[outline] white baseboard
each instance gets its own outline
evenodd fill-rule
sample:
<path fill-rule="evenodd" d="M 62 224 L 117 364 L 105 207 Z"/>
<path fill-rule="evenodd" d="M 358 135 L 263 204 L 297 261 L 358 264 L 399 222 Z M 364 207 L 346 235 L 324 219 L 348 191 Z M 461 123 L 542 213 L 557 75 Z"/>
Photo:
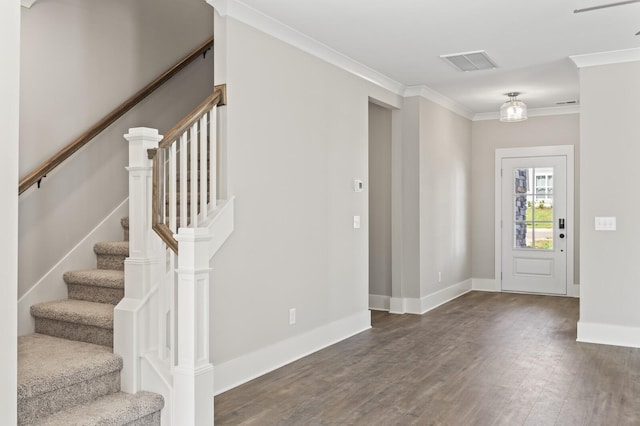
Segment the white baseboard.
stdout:
<path fill-rule="evenodd" d="M 574 284 L 568 287 L 568 296 L 578 298 L 580 297 L 580 285 L 578 284 Z"/>
<path fill-rule="evenodd" d="M 472 278 L 472 290 L 476 291 L 495 292 L 500 291 L 500 290 L 495 279 L 490 279 Z"/>
<path fill-rule="evenodd" d="M 579 321 L 577 325 L 577 342 L 592 343 L 619 346 L 640 348 L 640 327 L 631 327 L 619 325 L 614 325 Z"/>
<path fill-rule="evenodd" d="M 400 314 L 407 313 L 420 315 L 425 313 L 472 290 L 472 280 L 468 279 L 435 292 L 421 298 L 391 298 L 390 303 L 390 312 Z"/>
<path fill-rule="evenodd" d="M 34 333 L 35 324 L 30 312 L 30 307 L 35 304 L 43 302 L 64 299 L 68 297 L 67 288 L 63 280 L 63 274 L 68 271 L 95 267 L 96 259 L 93 249 L 94 244 L 101 241 L 107 241 L 117 239 L 122 239 L 123 231 L 119 219 L 128 215 L 128 199 L 126 199 L 100 222 L 93 230 L 65 255 L 18 300 L 18 336 Z"/>
<path fill-rule="evenodd" d="M 371 327 L 371 315 L 369 310 L 362 312 L 317 328 L 307 332 L 220 364 L 214 366 L 215 372 L 215 395 L 219 394 L 249 381 L 317 351 L 366 330 Z"/>
<path fill-rule="evenodd" d="M 472 290 L 475 291 L 496 292 L 500 292 L 501 288 L 499 287 L 499 283 L 494 279 L 472 278 Z M 568 285 L 567 292 L 567 296 L 579 298 L 580 296 L 580 284 L 574 284 Z"/>
<path fill-rule="evenodd" d="M 391 298 L 390 296 L 369 294 L 369 310 L 390 311 L 390 302 Z"/>

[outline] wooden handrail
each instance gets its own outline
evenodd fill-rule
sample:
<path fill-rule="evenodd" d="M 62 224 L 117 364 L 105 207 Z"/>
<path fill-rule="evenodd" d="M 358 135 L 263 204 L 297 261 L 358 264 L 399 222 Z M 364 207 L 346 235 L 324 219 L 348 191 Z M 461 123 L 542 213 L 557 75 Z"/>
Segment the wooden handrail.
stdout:
<path fill-rule="evenodd" d="M 90 128 L 63 148 L 57 153 L 39 166 L 19 181 L 19 194 L 21 194 L 44 177 L 50 172 L 80 149 L 117 120 L 179 72 L 192 62 L 199 56 L 203 54 L 213 46 L 213 36 L 200 45 L 174 65 L 120 105 Z"/>
<path fill-rule="evenodd" d="M 159 200 L 160 183 L 161 179 L 160 174 L 160 162 L 157 155 L 160 150 L 169 148 L 185 132 L 213 108 L 213 106 L 221 106 L 226 105 L 227 99 L 226 84 L 223 84 L 214 86 L 213 94 L 210 95 L 173 127 L 167 133 L 160 141 L 157 148 L 147 149 L 148 160 L 153 160 L 152 189 L 152 228 L 157 234 L 174 253 L 178 254 L 178 243 L 169 227 L 160 219 Z"/>
<path fill-rule="evenodd" d="M 213 93 L 172 128 L 167 133 L 159 143 L 158 149 L 168 148 L 176 139 L 180 135 L 190 127 L 215 105 L 220 106 L 226 105 L 226 84 L 214 86 Z"/>

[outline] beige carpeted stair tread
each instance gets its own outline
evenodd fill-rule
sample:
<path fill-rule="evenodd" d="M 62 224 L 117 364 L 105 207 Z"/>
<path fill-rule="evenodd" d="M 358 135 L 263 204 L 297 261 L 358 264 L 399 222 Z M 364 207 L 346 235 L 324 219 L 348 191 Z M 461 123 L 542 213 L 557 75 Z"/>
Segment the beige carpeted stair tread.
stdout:
<path fill-rule="evenodd" d="M 73 271 L 64 273 L 63 278 L 67 284 L 72 284 L 121 289 L 124 288 L 124 271 L 119 270 L 97 269 Z"/>
<path fill-rule="evenodd" d="M 122 366 L 122 359 L 118 356 L 113 354 L 110 348 L 102 346 L 74 341 L 38 334 L 18 337 L 18 398 L 28 398 L 49 392 L 105 374 L 120 370 Z"/>
<path fill-rule="evenodd" d="M 129 256 L 129 241 L 115 241 L 113 242 L 99 242 L 94 245 L 94 252 L 98 255 L 125 256 L 125 257 Z"/>
<path fill-rule="evenodd" d="M 97 425 L 125 425 L 162 409 L 165 404 L 161 395 L 145 392 L 139 392 L 135 394 L 129 394 L 122 392 L 107 395 L 90 402 L 60 412 L 34 423 L 39 426 L 74 426 Z"/>
<path fill-rule="evenodd" d="M 31 314 L 35 317 L 47 318 L 47 319 L 81 324 L 108 329 L 113 329 L 113 312 L 114 306 L 110 304 L 90 302 L 88 301 L 67 299 L 65 300 L 36 304 L 31 307 Z"/>

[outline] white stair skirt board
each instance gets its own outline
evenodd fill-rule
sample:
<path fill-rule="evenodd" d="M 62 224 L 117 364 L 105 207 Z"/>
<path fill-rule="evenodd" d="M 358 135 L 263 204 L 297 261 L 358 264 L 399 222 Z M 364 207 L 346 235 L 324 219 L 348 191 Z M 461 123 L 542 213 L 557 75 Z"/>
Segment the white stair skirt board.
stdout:
<path fill-rule="evenodd" d="M 96 262 L 96 256 L 93 250 L 95 244 L 102 241 L 122 240 L 123 230 L 120 220 L 128 215 L 128 198 L 122 202 L 85 237 L 67 253 L 36 283 L 18 300 L 18 336 L 34 333 L 35 323 L 30 311 L 32 305 L 43 302 L 67 298 L 67 287 L 63 279 L 63 274 L 68 271 L 93 268 Z"/>
<path fill-rule="evenodd" d="M 371 312 L 367 310 L 360 313 L 333 322 L 269 346 L 214 366 L 215 374 L 215 395 L 219 394 L 231 389 L 331 345 L 371 328 Z"/>
<path fill-rule="evenodd" d="M 378 295 L 370 294 L 369 297 L 369 310 L 390 311 L 390 301 L 391 297 L 384 295 Z"/>
<path fill-rule="evenodd" d="M 390 312 L 400 314 L 404 313 L 421 315 L 472 290 L 472 280 L 469 279 L 450 286 L 420 298 L 391 298 L 390 303 Z"/>
<path fill-rule="evenodd" d="M 627 347 L 640 348 L 640 327 L 631 327 L 619 325 L 615 325 L 578 321 L 577 328 L 577 342 L 602 344 Z"/>

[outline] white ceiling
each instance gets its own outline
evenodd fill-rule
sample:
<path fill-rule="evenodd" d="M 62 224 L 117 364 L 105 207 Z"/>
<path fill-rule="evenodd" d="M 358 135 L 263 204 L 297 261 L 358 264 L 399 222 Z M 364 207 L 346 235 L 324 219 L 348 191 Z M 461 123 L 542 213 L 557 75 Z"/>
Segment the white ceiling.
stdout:
<path fill-rule="evenodd" d="M 518 91 L 523 94 L 519 97 L 531 108 L 554 107 L 557 101 L 579 100 L 578 70 L 568 56 L 640 47 L 640 36 L 635 35 L 640 29 L 640 2 L 577 14 L 572 10 L 610 3 L 617 0 L 383 0 L 241 0 L 248 6 L 407 86 L 425 85 L 476 113 L 495 112 L 506 99 L 504 93 Z M 498 69 L 461 73 L 440 59 L 440 55 L 473 51 L 485 50 L 498 66 Z"/>

